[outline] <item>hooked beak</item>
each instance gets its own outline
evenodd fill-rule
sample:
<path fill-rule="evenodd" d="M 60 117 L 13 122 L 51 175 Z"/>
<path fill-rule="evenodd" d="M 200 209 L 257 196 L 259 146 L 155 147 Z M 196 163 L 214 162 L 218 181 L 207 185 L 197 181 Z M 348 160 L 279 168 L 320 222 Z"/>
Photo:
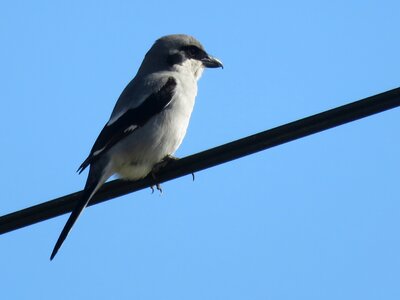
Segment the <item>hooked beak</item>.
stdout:
<path fill-rule="evenodd" d="M 220 67 L 223 68 L 223 66 L 222 62 L 218 59 L 209 55 L 207 55 L 207 56 L 201 59 L 201 61 L 204 67 L 209 68 L 216 68 Z"/>

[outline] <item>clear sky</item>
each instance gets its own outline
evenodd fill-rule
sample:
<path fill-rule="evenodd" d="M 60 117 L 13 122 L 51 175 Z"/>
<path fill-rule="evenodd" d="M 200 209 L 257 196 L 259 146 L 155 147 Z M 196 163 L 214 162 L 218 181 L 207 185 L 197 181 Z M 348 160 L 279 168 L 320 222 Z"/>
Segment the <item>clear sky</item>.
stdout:
<path fill-rule="evenodd" d="M 399 122 L 400 110 L 396 109 L 198 173 L 194 183 L 189 176 L 164 184 L 163 196 L 146 190 L 86 209 L 53 262 L 48 261 L 51 250 L 66 220 L 66 215 L 0 236 L 0 286 L 3 299 L 305 299 L 400 299 L 400 259 Z M 119 94 L 134 75 L 146 51 L 158 37 L 173 33 L 190 33 L 201 41 L 209 52 L 224 61 L 225 69 L 206 70 L 199 84 L 199 93 L 187 136 L 177 154 L 182 157 L 331 108 L 400 86 L 399 1 L 202 1 L 3 1 L 0 5 L 0 96 L 1 102 L 0 211 L 1 215 L 81 190 L 87 175 L 74 172 L 86 157 L 95 139 L 107 120 Z"/>

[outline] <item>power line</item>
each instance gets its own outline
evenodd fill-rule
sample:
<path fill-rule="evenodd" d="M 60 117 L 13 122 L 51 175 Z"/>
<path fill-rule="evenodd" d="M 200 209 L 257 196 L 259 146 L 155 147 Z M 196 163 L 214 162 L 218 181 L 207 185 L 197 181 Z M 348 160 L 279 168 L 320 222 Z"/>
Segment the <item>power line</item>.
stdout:
<path fill-rule="evenodd" d="M 317 114 L 268 130 L 192 155 L 170 163 L 157 173 L 157 182 L 161 183 L 221 164 L 245 156 L 276 146 L 350 122 L 400 106 L 400 87 L 392 90 L 348 104 Z M 70 212 L 81 195 L 81 191 L 18 211 L 0 217 L 0 234 L 14 230 Z M 150 176 L 134 182 L 115 180 L 105 184 L 96 194 L 89 204 L 93 205 L 133 192 L 149 187 L 156 184 L 155 180 Z"/>

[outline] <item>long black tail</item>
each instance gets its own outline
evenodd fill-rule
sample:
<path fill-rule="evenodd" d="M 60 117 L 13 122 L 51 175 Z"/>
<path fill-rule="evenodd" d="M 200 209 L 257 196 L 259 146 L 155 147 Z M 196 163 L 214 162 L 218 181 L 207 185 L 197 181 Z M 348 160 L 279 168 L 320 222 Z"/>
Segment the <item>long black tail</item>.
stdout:
<path fill-rule="evenodd" d="M 107 168 L 103 168 L 101 164 L 97 165 L 91 166 L 88 177 L 82 197 L 77 204 L 73 210 L 62 231 L 55 245 L 49 260 L 51 260 L 54 258 L 67 236 L 76 221 L 93 196 L 97 191 L 110 176 L 107 172 Z"/>
<path fill-rule="evenodd" d="M 80 199 L 72 212 L 63 229 L 55 245 L 49 260 L 51 260 L 54 258 L 67 236 L 76 221 L 82 212 L 85 207 L 86 207 L 93 195 L 96 188 L 96 186 L 87 189 L 85 188 L 84 192 L 81 199 Z"/>

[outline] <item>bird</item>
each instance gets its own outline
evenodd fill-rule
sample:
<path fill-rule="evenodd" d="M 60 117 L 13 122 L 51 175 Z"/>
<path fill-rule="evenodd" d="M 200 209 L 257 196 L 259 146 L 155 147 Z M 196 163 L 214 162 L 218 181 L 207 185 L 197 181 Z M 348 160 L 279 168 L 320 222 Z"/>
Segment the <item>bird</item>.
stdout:
<path fill-rule="evenodd" d="M 157 39 L 146 54 L 135 76 L 124 89 L 118 99 L 108 121 L 102 129 L 89 154 L 77 170 L 79 174 L 89 167 L 88 177 L 81 196 L 63 228 L 51 254 L 50 261 L 54 258 L 79 216 L 100 187 L 114 174 L 125 180 L 137 180 L 145 177 L 154 171 L 161 164 L 173 158 L 174 153 L 180 145 L 186 133 L 198 90 L 197 83 L 205 68 L 223 68 L 222 61 L 208 54 L 202 44 L 194 36 L 183 34 L 170 34 Z"/>

